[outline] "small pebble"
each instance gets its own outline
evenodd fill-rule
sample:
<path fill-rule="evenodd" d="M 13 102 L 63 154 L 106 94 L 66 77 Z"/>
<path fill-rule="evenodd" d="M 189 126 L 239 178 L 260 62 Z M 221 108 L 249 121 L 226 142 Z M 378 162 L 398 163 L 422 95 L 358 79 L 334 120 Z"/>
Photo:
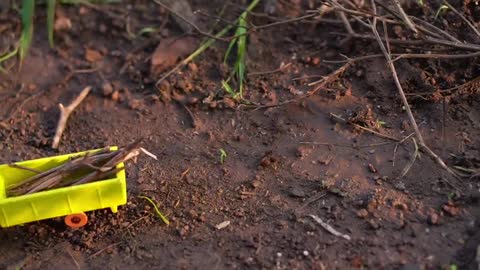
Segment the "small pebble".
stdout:
<path fill-rule="evenodd" d="M 366 218 L 368 215 L 368 211 L 365 209 L 359 209 L 361 210 L 357 211 L 357 216 L 361 218 Z"/>
<path fill-rule="evenodd" d="M 113 87 L 111 83 L 107 82 L 102 85 L 102 93 L 104 97 L 110 96 L 113 92 Z"/>
<path fill-rule="evenodd" d="M 439 222 L 439 218 L 438 214 L 434 213 L 436 212 L 432 212 L 428 214 L 427 222 L 431 225 L 437 225 Z"/>

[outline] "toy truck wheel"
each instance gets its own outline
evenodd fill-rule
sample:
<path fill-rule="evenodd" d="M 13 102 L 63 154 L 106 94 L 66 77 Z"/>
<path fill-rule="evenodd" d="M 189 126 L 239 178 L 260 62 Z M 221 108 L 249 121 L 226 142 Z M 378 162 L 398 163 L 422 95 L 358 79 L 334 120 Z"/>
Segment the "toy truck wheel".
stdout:
<path fill-rule="evenodd" d="M 88 216 L 84 213 L 78 213 L 76 214 L 66 215 L 64 221 L 66 225 L 72 228 L 78 228 L 82 227 L 86 225 L 88 221 Z"/>

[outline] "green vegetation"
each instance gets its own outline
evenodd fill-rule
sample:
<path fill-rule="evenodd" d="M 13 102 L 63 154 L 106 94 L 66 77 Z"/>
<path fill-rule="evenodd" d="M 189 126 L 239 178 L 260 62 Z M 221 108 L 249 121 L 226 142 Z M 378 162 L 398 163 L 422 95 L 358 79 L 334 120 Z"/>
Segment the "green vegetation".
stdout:
<path fill-rule="evenodd" d="M 34 24 L 35 8 L 36 4 L 47 4 L 47 25 L 48 39 L 50 46 L 54 47 L 54 31 L 55 13 L 55 9 L 57 2 L 56 0 L 37 1 L 35 0 L 22 0 L 20 12 L 22 24 L 22 30 L 18 46 L 12 51 L 0 56 L 0 63 L 18 54 L 20 59 L 21 64 L 28 53 L 31 46 L 34 32 Z M 105 3 L 117 3 L 122 0 L 60 0 L 59 3 L 64 4 L 82 4 Z M 4 70 L 0 66 L 0 71 Z"/>
<path fill-rule="evenodd" d="M 238 19 L 234 38 L 230 42 L 227 50 L 224 57 L 224 63 L 226 63 L 235 45 L 237 50 L 235 61 L 234 62 L 232 75 L 226 80 L 222 81 L 222 85 L 226 92 L 230 94 L 235 99 L 239 98 L 243 98 L 243 91 L 245 78 L 246 68 L 247 37 L 247 20 L 246 20 L 249 10 L 247 10 L 242 13 Z M 238 83 L 238 90 L 234 91 L 232 87 L 228 83 L 232 77 L 235 77 Z M 258 4 L 259 0 L 254 0 L 250 6 L 250 7 L 254 7 Z"/>
<path fill-rule="evenodd" d="M 146 196 L 139 196 L 139 198 L 142 198 L 148 201 L 154 208 L 158 217 L 167 225 L 171 224 L 170 223 L 167 217 L 162 214 L 157 206 L 157 204 L 150 198 Z"/>
<path fill-rule="evenodd" d="M 219 150 L 220 154 L 220 163 L 223 164 L 224 164 L 226 157 L 227 159 L 227 154 L 225 150 L 222 148 Z"/>
<path fill-rule="evenodd" d="M 434 21 L 436 21 L 439 16 L 443 16 L 443 14 L 450 8 L 446 5 L 443 5 L 439 7 L 434 17 Z"/>

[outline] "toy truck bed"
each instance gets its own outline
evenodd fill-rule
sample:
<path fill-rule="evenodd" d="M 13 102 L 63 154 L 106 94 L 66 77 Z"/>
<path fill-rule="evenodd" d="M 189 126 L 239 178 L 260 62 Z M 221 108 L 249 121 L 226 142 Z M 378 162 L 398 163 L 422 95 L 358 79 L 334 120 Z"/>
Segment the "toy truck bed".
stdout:
<path fill-rule="evenodd" d="M 100 209 L 109 208 L 115 213 L 117 212 L 117 207 L 126 204 L 127 199 L 125 170 L 123 169 L 115 174 L 114 178 L 73 186 L 65 187 L 24 195 L 13 197 L 7 197 L 7 187 L 11 185 L 27 179 L 36 173 L 17 168 L 5 164 L 0 166 L 0 226 L 4 228 L 36 221 L 58 217 L 80 214 L 89 211 Z M 44 171 L 60 165 L 66 162 L 69 158 L 100 150 L 95 150 L 44 158 L 14 163 L 37 170 Z M 124 164 L 122 163 L 117 166 L 124 169 Z M 118 147 L 111 147 L 111 150 L 116 150 Z"/>

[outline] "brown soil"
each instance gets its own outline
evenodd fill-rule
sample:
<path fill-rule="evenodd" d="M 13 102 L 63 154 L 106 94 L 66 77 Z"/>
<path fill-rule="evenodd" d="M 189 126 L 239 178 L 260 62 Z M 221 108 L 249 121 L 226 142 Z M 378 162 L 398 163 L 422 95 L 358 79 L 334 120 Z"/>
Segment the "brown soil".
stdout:
<path fill-rule="evenodd" d="M 90 211 L 88 225 L 78 231 L 67 228 L 61 218 L 41 221 L 0 230 L 0 269 L 228 269 L 232 268 L 273 269 L 440 269 L 454 263 L 464 269 L 477 269 L 475 258 L 480 239 L 479 179 L 454 179 L 423 153 L 403 179 L 398 178 L 414 153 L 414 144 L 410 139 L 400 144 L 378 144 L 390 141 L 331 119 L 331 113 L 397 138 L 403 138 L 412 132 L 385 61 L 381 58 L 362 62 L 348 69 L 335 84 L 306 99 L 277 107 L 252 109 L 248 106 L 232 107 L 233 103 L 220 89 L 220 80 L 224 77 L 223 54 L 227 44 L 220 42 L 180 72 L 170 76 L 157 90 L 148 60 L 160 40 L 185 34 L 170 20 L 158 36 L 130 39 L 125 30 L 125 14 L 129 13 L 129 27 L 135 32 L 146 26 L 163 24 L 167 14 L 151 1 L 133 1 L 129 4 L 103 6 L 99 9 L 63 5 L 57 11 L 71 20 L 73 28 L 56 33 L 56 48 L 50 48 L 46 39 L 44 8 L 38 7 L 33 47 L 20 72 L 17 65 L 0 80 L 0 119 L 8 118 L 0 131 L 0 162 L 5 163 L 85 150 L 111 145 L 125 145 L 140 137 L 145 136 L 144 147 L 159 157 L 159 161 L 143 158 L 127 165 L 128 203 L 115 214 L 108 210 Z M 331 31 L 344 32 L 341 26 L 299 22 L 265 29 L 251 35 L 248 48 L 248 71 L 255 72 L 276 70 L 282 63 L 290 65 L 281 71 L 248 77 L 246 98 L 256 103 L 277 104 L 311 88 L 305 84 L 318 78 L 291 80 L 309 75 L 326 75 L 340 66 L 318 60 L 341 59 L 340 53 L 351 56 L 378 53 L 376 43 L 357 40 L 341 44 L 342 37 L 330 35 Z M 480 96 L 476 89 L 450 96 L 445 114 L 441 99 L 410 97 L 412 108 L 428 145 L 451 165 L 480 168 Z M 435 84 L 444 89 L 470 80 L 480 75 L 477 59 L 443 61 L 431 60 L 398 60 L 399 74 L 407 92 L 429 92 Z M 57 152 L 50 148 L 58 117 L 58 103 L 69 103 L 87 84 L 95 88 L 72 115 Z M 14 43 L 20 28 L 17 12 L 1 11 L 2 45 Z M 288 1 L 278 1 L 275 16 L 284 18 L 302 15 L 308 6 L 292 8 Z M 218 14 L 224 1 L 191 1 L 192 10 L 200 9 L 209 14 Z M 351 236 L 351 241 L 330 234 L 311 218 L 315 214 L 340 232 Z M 151 196 L 170 220 L 170 226 L 163 225 L 149 203 L 139 195 Z M 215 18 L 200 16 L 201 25 L 213 25 Z M 256 26 L 271 22 L 267 17 L 253 17 Z M 220 148 L 228 153 L 224 163 L 220 163 Z M 446 136 L 442 137 L 442 118 L 446 116 Z M 215 226 L 229 220 L 230 225 L 220 230 Z M 88 73 L 71 73 L 80 69 L 95 69 Z M 238 16 L 239 10 L 233 7 L 229 16 Z"/>

